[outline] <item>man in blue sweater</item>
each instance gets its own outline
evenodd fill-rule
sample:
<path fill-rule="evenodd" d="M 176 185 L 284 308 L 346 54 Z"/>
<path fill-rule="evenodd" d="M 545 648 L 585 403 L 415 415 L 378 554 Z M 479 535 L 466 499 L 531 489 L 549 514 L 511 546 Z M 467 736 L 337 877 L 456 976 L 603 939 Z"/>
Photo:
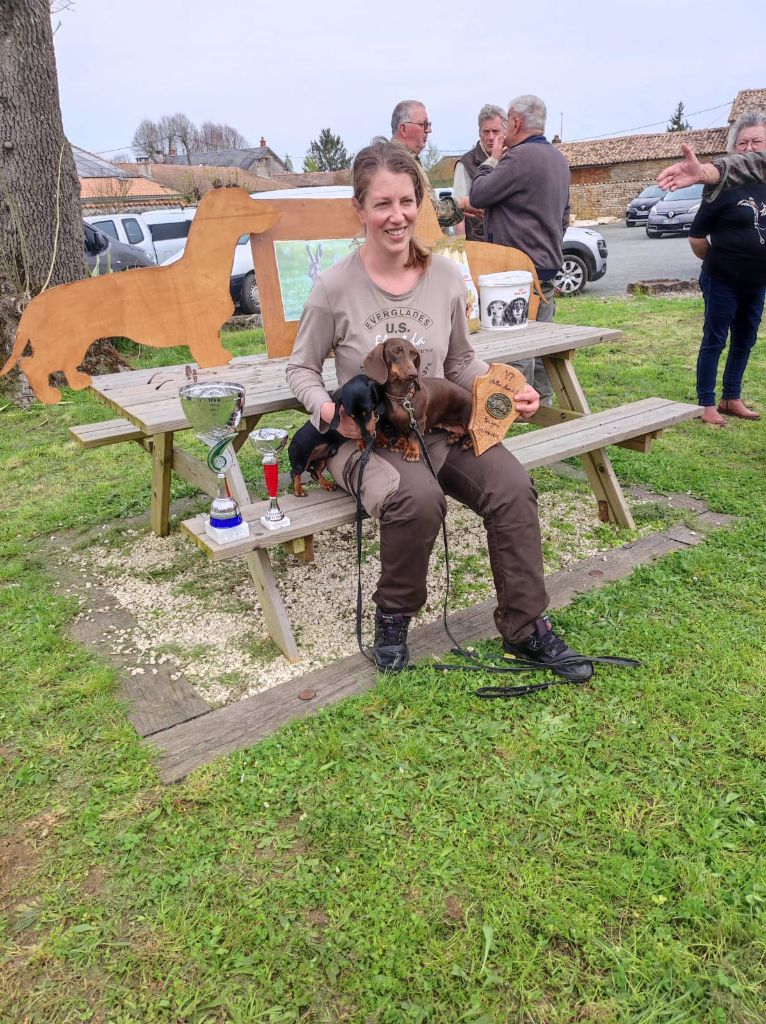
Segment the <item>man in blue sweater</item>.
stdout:
<path fill-rule="evenodd" d="M 496 139 L 489 157 L 478 169 L 472 183 L 469 198 L 470 206 L 485 210 L 485 241 L 522 249 L 534 263 L 547 303 L 540 303 L 537 321 L 552 321 L 555 309 L 553 281 L 563 262 L 562 241 L 569 219 L 569 196 L 570 172 L 567 159 L 545 138 L 546 106 L 538 96 L 523 95 L 511 100 L 508 111 L 508 125 L 505 137 Z M 517 366 L 541 394 L 541 399 L 550 405 L 551 388 L 541 360 L 530 377 L 531 359 Z"/>

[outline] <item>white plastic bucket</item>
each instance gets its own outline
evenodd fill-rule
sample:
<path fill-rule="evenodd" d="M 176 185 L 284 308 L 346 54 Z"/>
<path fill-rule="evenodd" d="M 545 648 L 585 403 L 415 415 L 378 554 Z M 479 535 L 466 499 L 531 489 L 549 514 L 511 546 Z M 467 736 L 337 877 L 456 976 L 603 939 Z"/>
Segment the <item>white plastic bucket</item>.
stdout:
<path fill-rule="evenodd" d="M 478 278 L 480 297 L 480 307 L 481 327 L 492 330 L 506 330 L 527 325 L 528 309 L 532 283 L 532 274 L 527 271 L 510 271 L 499 273 L 483 275 Z"/>

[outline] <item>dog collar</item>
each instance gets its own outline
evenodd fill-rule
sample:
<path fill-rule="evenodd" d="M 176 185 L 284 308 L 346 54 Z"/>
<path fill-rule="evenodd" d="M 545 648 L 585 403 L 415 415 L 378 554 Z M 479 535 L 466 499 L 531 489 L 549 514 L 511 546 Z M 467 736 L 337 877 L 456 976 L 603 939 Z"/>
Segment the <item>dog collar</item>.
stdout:
<path fill-rule="evenodd" d="M 393 395 L 386 390 L 384 393 L 386 397 L 400 404 L 404 404 L 406 401 L 410 401 L 413 397 L 417 389 L 417 382 L 411 382 L 407 391 L 403 396 L 399 396 Z"/>

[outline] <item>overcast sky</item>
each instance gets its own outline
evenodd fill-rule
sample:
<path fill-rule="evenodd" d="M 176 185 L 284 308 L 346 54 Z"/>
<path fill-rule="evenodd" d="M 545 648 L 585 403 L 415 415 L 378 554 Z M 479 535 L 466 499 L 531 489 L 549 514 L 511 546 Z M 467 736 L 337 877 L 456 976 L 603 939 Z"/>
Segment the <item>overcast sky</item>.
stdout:
<path fill-rule="evenodd" d="M 104 155 L 128 150 L 138 121 L 180 111 L 197 123 L 207 120 L 232 124 L 255 146 L 263 135 L 274 152 L 290 155 L 298 170 L 309 143 L 326 126 L 341 136 L 349 151 L 356 151 L 377 134 L 390 132 L 390 110 L 403 97 L 423 100 L 434 126 L 431 140 L 439 150 L 458 152 L 475 143 L 477 110 L 487 101 L 504 105 L 519 93 L 536 93 L 548 103 L 548 137 L 563 131 L 564 141 L 644 130 L 661 132 L 680 99 L 694 129 L 725 125 L 730 102 L 740 89 L 766 87 L 763 47 L 763 0 L 640 2 L 590 0 L 520 4 L 487 0 L 426 0 L 250 2 L 243 0 L 133 0 L 125 5 L 108 0 L 76 0 L 74 9 L 55 16 L 55 42 L 64 126 L 71 143 Z"/>

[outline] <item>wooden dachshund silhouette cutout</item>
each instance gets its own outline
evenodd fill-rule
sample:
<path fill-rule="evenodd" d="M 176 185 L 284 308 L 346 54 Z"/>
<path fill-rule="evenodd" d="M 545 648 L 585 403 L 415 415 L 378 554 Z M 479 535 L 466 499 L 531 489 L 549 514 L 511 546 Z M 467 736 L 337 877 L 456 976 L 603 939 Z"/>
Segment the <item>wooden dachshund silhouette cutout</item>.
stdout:
<path fill-rule="evenodd" d="M 126 337 L 140 344 L 160 348 L 187 344 L 193 358 L 201 368 L 226 364 L 232 357 L 220 342 L 219 328 L 235 312 L 229 289 L 233 251 L 238 237 L 245 233 L 260 234 L 275 225 L 281 214 L 268 200 L 252 200 L 244 189 L 211 189 L 201 201 L 190 228 L 184 255 L 174 264 L 106 275 L 66 284 L 42 292 L 28 303 L 19 323 L 13 351 L 0 376 L 6 374 L 17 360 L 39 400 L 50 404 L 60 401 L 60 391 L 49 384 L 49 375 L 62 370 L 71 388 L 80 390 L 90 386 L 91 376 L 78 370 L 92 341 L 106 337 Z M 29 344 L 32 355 L 21 355 Z"/>

